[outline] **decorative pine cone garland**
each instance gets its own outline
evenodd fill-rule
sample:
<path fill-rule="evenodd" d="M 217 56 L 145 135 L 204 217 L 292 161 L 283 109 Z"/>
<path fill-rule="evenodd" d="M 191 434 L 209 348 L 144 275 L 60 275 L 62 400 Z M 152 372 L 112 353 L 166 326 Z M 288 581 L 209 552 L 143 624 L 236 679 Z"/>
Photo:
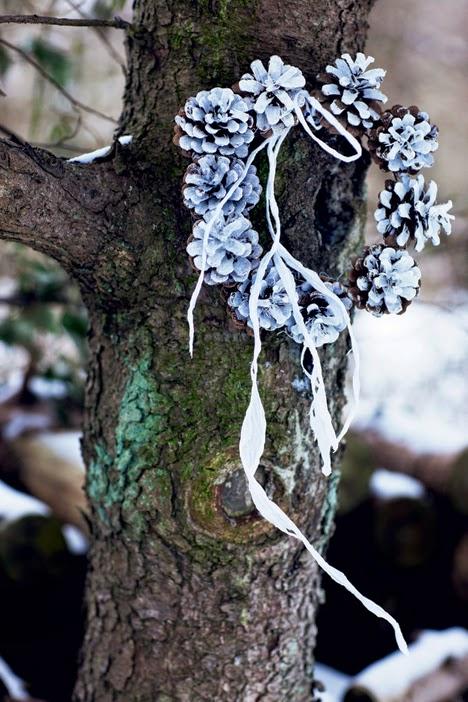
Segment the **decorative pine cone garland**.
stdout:
<path fill-rule="evenodd" d="M 330 103 L 330 110 L 334 115 L 344 118 L 352 128 L 369 129 L 378 121 L 381 113 L 381 103 L 387 102 L 387 97 L 381 92 L 380 87 L 387 72 L 379 68 L 371 69 L 367 68 L 375 60 L 359 52 L 354 59 L 348 54 L 344 54 L 331 65 L 327 66 L 324 74 L 320 74 L 317 78 L 322 84 L 322 91 L 321 100 Z"/>
<path fill-rule="evenodd" d="M 240 158 L 245 158 L 248 153 L 248 146 L 254 138 L 252 114 L 250 114 L 251 104 L 228 88 L 214 88 L 209 91 L 201 91 L 194 97 L 188 99 L 183 110 L 175 117 L 174 142 L 185 152 L 189 154 L 218 154 L 226 156 L 234 155 Z"/>
<path fill-rule="evenodd" d="M 213 225 L 209 234 L 206 249 L 205 282 L 209 285 L 230 285 L 246 281 L 251 272 L 257 267 L 262 248 L 259 244 L 258 233 L 253 229 L 250 221 L 242 216 L 226 218 L 222 214 Z M 203 241 L 205 229 L 208 224 L 205 220 L 199 220 L 195 225 L 186 249 L 193 262 L 194 267 L 198 270 L 202 270 Z"/>
<path fill-rule="evenodd" d="M 185 173 L 183 193 L 185 206 L 193 210 L 195 214 L 206 218 L 217 206 L 226 195 L 235 182 L 239 180 L 245 168 L 245 164 L 242 160 L 213 154 L 204 156 L 190 165 Z M 238 215 L 249 210 L 259 202 L 261 191 L 262 191 L 255 166 L 251 165 L 238 188 L 232 194 L 222 209 L 225 216 Z"/>
<path fill-rule="evenodd" d="M 433 182 L 426 187 L 422 176 L 412 181 L 410 175 L 432 164 L 437 142 L 437 128 L 430 124 L 427 114 L 415 108 L 394 107 L 380 116 L 380 106 L 387 98 L 379 89 L 386 72 L 368 67 L 374 60 L 359 52 L 354 58 L 345 53 L 327 68 L 321 98 L 331 104 L 327 110 L 316 97 L 305 90 L 305 77 L 297 67 L 285 64 L 279 56 L 271 56 L 267 67 L 257 59 L 233 89 L 213 88 L 188 99 L 183 110 L 176 117 L 174 141 L 193 160 L 186 172 L 183 187 L 185 205 L 197 217 L 186 249 L 193 267 L 200 272 L 187 309 L 189 352 L 193 355 L 195 335 L 194 309 L 203 284 L 219 286 L 234 324 L 255 336 L 251 368 L 251 398 L 245 413 L 239 443 L 239 454 L 251 495 L 259 511 L 273 526 L 299 539 L 322 568 L 336 581 L 351 591 L 366 608 L 392 625 L 400 652 L 407 653 L 408 648 L 398 623 L 390 614 L 356 590 L 343 573 L 326 564 L 303 533 L 269 496 L 255 478 L 265 446 L 267 423 L 257 379 L 262 341 L 260 330 L 280 332 L 302 346 L 302 353 L 295 355 L 309 381 L 311 399 L 309 421 L 319 452 L 325 477 L 332 473 L 331 456 L 351 423 L 352 413 L 338 434 L 330 409 L 327 386 L 315 348 L 334 342 L 350 324 L 348 312 L 353 303 L 379 317 L 387 313 L 402 314 L 419 292 L 421 271 L 404 247 L 412 239 L 420 250 L 428 240 L 438 244 L 440 229 L 450 233 L 450 203 L 436 205 L 437 188 Z M 377 226 L 388 242 L 366 248 L 351 270 L 348 289 L 338 281 L 319 280 L 316 272 L 294 257 L 281 240 L 281 219 L 275 191 L 275 180 L 281 147 L 291 128 L 298 125 L 327 155 L 347 164 L 361 157 L 363 148 L 351 130 L 367 130 L 371 154 L 384 170 L 394 172 L 396 183 L 388 182 L 375 215 Z M 268 171 L 265 189 L 266 229 L 273 242 L 260 262 L 262 252 L 258 234 L 245 214 L 259 201 L 261 188 L 253 162 L 263 148 Z M 349 327 L 349 341 L 355 360 L 352 385 L 356 406 L 359 399 L 358 350 L 355 336 Z M 316 130 L 324 127 L 341 136 L 341 143 L 317 137 L 308 126 Z M 297 391 L 304 385 L 295 378 L 292 384 Z"/>
<path fill-rule="evenodd" d="M 440 233 L 441 229 L 449 236 L 451 232 L 451 221 L 455 217 L 448 212 L 452 206 L 452 201 L 442 204 L 436 204 L 437 192 L 437 184 L 432 180 L 426 187 L 424 177 L 420 174 L 415 180 L 404 174 L 399 181 L 386 180 L 385 189 L 379 194 L 379 206 L 374 215 L 378 230 L 384 237 L 386 244 L 403 247 L 413 241 L 416 251 L 420 252 L 428 241 L 437 246 L 440 242 Z"/>
<path fill-rule="evenodd" d="M 204 233 L 213 213 L 239 180 L 211 228 L 207 243 L 204 279 L 207 284 L 224 286 L 229 312 L 238 326 L 251 327 L 249 316 L 249 297 L 262 251 L 258 235 L 248 219 L 248 211 L 258 204 L 262 190 L 255 166 L 245 166 L 255 135 L 274 140 L 285 130 L 298 124 L 296 111 L 301 110 L 307 123 L 315 130 L 340 131 L 335 120 L 332 124 L 316 98 L 306 90 L 304 76 L 298 68 L 284 63 L 279 56 L 271 56 L 267 65 L 256 59 L 233 89 L 219 87 L 201 91 L 189 99 L 176 118 L 174 142 L 193 160 L 185 173 L 183 187 L 184 203 L 197 219 L 187 249 L 195 270 L 201 270 Z M 426 185 L 422 176 L 410 178 L 421 169 L 433 165 L 433 153 L 438 147 L 438 129 L 418 107 L 397 105 L 382 113 L 382 105 L 388 99 L 380 89 L 386 71 L 370 67 L 374 59 L 358 52 L 355 57 L 344 53 L 318 77 L 322 83 L 320 99 L 339 120 L 346 123 L 347 133 L 367 131 L 370 154 L 381 168 L 394 174 L 396 181 L 387 181 L 374 215 L 378 231 L 383 235 L 384 244 L 368 247 L 351 270 L 349 291 L 339 283 L 327 280 L 326 285 L 349 308 L 352 303 L 377 315 L 403 312 L 418 292 L 421 274 L 413 259 L 403 248 L 412 242 L 418 252 L 429 242 L 438 245 L 441 231 L 451 233 L 451 202 L 437 204 L 437 185 L 431 181 Z M 317 347 L 335 341 L 345 325 L 342 307 L 297 277 L 293 270 L 299 309 Z M 259 323 L 262 329 L 283 330 L 299 343 L 304 343 L 303 334 L 292 313 L 292 306 L 277 269 L 270 263 L 262 283 L 258 306 Z"/>
<path fill-rule="evenodd" d="M 365 248 L 361 257 L 356 260 L 350 274 L 349 293 L 358 308 L 364 309 L 379 317 L 387 313 L 402 314 L 419 292 L 421 273 L 414 260 L 406 250 L 397 249 L 379 244 Z"/>
<path fill-rule="evenodd" d="M 438 148 L 438 128 L 430 123 L 428 114 L 413 106 L 408 108 L 397 105 L 383 113 L 378 124 L 369 133 L 368 147 L 372 157 L 382 170 L 401 174 L 405 173 L 414 174 L 423 168 L 432 166 L 434 161 L 432 153 Z"/>

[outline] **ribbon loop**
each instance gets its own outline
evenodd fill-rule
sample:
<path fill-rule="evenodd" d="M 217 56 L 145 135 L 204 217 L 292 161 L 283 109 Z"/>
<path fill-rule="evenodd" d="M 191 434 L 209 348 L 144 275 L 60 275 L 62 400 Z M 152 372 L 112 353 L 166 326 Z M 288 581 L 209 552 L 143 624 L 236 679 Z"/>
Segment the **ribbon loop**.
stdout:
<path fill-rule="evenodd" d="M 315 141 L 328 153 L 338 159 L 346 163 L 354 161 L 361 157 L 362 153 L 362 149 L 361 145 L 357 139 L 345 129 L 332 113 L 327 110 L 317 99 L 309 95 L 308 99 L 311 106 L 325 118 L 328 123 L 334 127 L 339 134 L 345 138 L 355 151 L 353 155 L 347 156 L 342 154 L 331 147 L 315 135 L 310 128 L 296 100 L 294 104 L 294 111 L 299 121 L 308 135 Z"/>

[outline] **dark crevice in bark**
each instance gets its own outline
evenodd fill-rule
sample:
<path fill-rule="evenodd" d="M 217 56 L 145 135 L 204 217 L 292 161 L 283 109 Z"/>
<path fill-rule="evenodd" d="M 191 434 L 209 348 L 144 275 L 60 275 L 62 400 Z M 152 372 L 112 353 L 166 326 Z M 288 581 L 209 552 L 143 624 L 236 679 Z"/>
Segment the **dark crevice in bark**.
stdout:
<path fill-rule="evenodd" d="M 350 229 L 352 229 L 356 214 L 356 201 L 364 199 L 363 184 L 361 175 L 367 168 L 369 164 L 369 156 L 365 150 L 363 156 L 358 167 L 344 183 L 341 168 L 335 166 L 331 168 L 322 181 L 320 189 L 317 195 L 317 204 L 315 210 L 315 227 L 320 236 L 322 245 L 332 251 L 341 245 L 349 235 Z"/>

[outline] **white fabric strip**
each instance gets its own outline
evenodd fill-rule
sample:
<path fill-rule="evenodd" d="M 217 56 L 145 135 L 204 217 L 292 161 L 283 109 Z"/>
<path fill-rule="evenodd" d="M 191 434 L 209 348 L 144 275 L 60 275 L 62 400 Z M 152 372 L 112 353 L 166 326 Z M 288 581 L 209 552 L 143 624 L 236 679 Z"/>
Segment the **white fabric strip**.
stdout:
<path fill-rule="evenodd" d="M 296 297 L 296 283 L 292 274 L 285 262 L 298 272 L 342 312 L 350 333 L 355 359 L 355 369 L 353 383 L 356 401 L 359 394 L 359 356 L 347 311 L 340 299 L 329 290 L 317 274 L 296 261 L 280 243 L 281 225 L 274 189 L 277 158 L 281 145 L 289 130 L 285 130 L 281 135 L 272 138 L 268 146 L 268 155 L 270 167 L 266 193 L 267 221 L 273 241 L 271 249 L 263 258 L 257 271 L 255 283 L 251 287 L 249 303 L 249 314 L 254 334 L 254 351 L 251 367 L 252 388 L 250 401 L 243 421 L 239 446 L 240 457 L 248 482 L 253 502 L 261 516 L 282 531 L 301 541 L 318 564 L 333 580 L 347 589 L 371 612 L 389 622 L 394 630 L 398 646 L 402 652 L 407 653 L 407 647 L 398 622 L 381 607 L 360 593 L 342 572 L 329 565 L 293 522 L 276 503 L 269 499 L 264 490 L 255 477 L 264 450 L 266 438 L 266 419 L 258 388 L 258 358 L 261 351 L 261 340 L 257 307 L 262 282 L 269 263 L 273 260 L 291 302 L 295 319 L 304 337 L 303 359 L 306 348 L 312 353 L 313 363 L 312 374 L 304 369 L 311 382 L 313 397 L 310 414 L 310 420 L 324 464 L 324 473 L 329 474 L 331 470 L 330 449 L 336 450 L 339 440 L 344 434 L 351 420 L 350 416 L 337 439 L 328 408 L 319 355 L 303 319 Z"/>
<path fill-rule="evenodd" d="M 313 361 L 312 375 L 308 373 L 303 365 L 304 355 L 302 353 L 302 366 L 311 383 L 313 398 L 310 411 L 310 424 L 318 444 L 323 463 L 322 471 L 326 475 L 331 474 L 331 465 L 330 450 L 336 451 L 340 440 L 348 429 L 354 413 L 350 413 L 338 438 L 334 429 L 328 406 L 320 359 L 311 336 L 305 325 L 299 306 L 296 301 L 296 285 L 293 277 L 281 259 L 289 259 L 288 263 L 296 261 L 280 243 L 281 225 L 274 189 L 278 150 L 290 130 L 283 130 L 268 147 L 268 152 L 270 167 L 266 193 L 266 215 L 269 228 L 274 243 L 264 267 L 257 274 L 255 289 L 251 291 L 249 314 L 252 321 L 257 313 L 258 296 L 264 273 L 273 253 L 280 252 L 280 258 L 275 254 L 275 265 L 291 302 L 294 318 L 304 337 L 304 345 L 312 355 Z M 342 302 L 323 282 L 317 274 L 298 263 L 290 267 L 297 270 L 299 265 L 304 278 L 316 289 L 322 292 L 329 301 L 340 313 L 350 333 L 355 359 L 353 379 L 354 399 L 354 408 L 357 407 L 359 395 L 359 356 L 353 333 L 349 316 Z M 257 360 L 261 347 L 260 334 L 258 329 L 258 339 L 254 329 L 254 335 L 258 352 L 254 359 L 255 365 L 254 370 L 256 379 L 257 369 Z M 271 213 L 275 221 L 276 230 L 272 224 Z"/>
<path fill-rule="evenodd" d="M 260 403 L 262 414 L 263 410 L 258 392 L 257 383 L 258 359 L 261 349 L 261 342 L 259 320 L 257 309 L 261 287 L 266 270 L 280 242 L 281 226 L 278 207 L 274 198 L 274 183 L 276 172 L 277 154 L 282 143 L 290 131 L 286 128 L 279 136 L 273 135 L 268 141 L 268 157 L 270 166 L 266 190 L 266 201 L 267 219 L 273 242 L 271 249 L 264 255 L 256 272 L 255 280 L 250 289 L 249 306 L 249 312 L 254 338 L 254 351 L 251 366 L 252 390 L 252 400 Z M 270 215 L 270 209 L 275 220 L 276 230 L 272 226 Z M 271 205 L 271 196 L 273 192 L 273 204 Z M 258 418 L 260 416 L 257 411 L 254 416 Z M 261 423 L 257 428 L 261 432 Z M 265 434 L 266 426 L 263 430 Z M 265 439 L 264 435 L 263 444 Z"/>
<path fill-rule="evenodd" d="M 360 593 L 342 572 L 330 566 L 283 510 L 269 498 L 255 477 L 264 450 L 266 438 L 266 419 L 258 388 L 258 359 L 261 352 L 261 341 L 258 310 L 258 304 L 262 283 L 269 264 L 273 261 L 290 300 L 294 317 L 304 338 L 304 344 L 301 361 L 305 372 L 311 383 L 313 398 L 310 410 L 310 422 L 322 457 L 324 474 L 329 475 L 331 471 L 331 450 L 336 451 L 339 442 L 346 432 L 352 419 L 351 412 L 337 438 L 328 407 L 320 358 L 303 318 L 296 296 L 296 282 L 291 271 L 295 270 L 330 302 L 341 314 L 349 331 L 355 362 L 353 382 L 355 406 L 359 397 L 359 355 L 349 316 L 341 300 L 325 285 L 316 272 L 305 267 L 290 254 L 281 243 L 281 223 L 274 190 L 278 152 L 291 128 L 286 128 L 279 133 L 275 133 L 252 152 L 241 175 L 218 205 L 205 228 L 202 253 L 202 268 L 191 299 L 187 316 L 190 332 L 189 348 L 192 356 L 194 336 L 193 313 L 203 281 L 206 264 L 206 248 L 211 230 L 224 205 L 245 177 L 258 152 L 266 146 L 269 160 L 269 172 L 266 190 L 266 217 L 272 240 L 272 247 L 263 257 L 257 270 L 255 280 L 250 289 L 249 312 L 254 338 L 254 351 L 250 369 L 252 384 L 250 401 L 243 421 L 239 445 L 240 458 L 246 475 L 253 502 L 260 515 L 277 528 L 302 542 L 317 563 L 333 580 L 347 589 L 372 613 L 390 623 L 394 630 L 398 646 L 403 653 L 407 653 L 407 647 L 398 622 L 381 607 Z M 361 155 L 361 146 L 317 100 L 314 106 L 341 133 L 355 149 L 355 155 L 343 156 L 316 137 L 311 131 L 299 107 L 294 103 L 293 108 L 306 132 L 330 154 L 346 162 L 353 161 Z M 304 367 L 304 355 L 307 349 L 311 353 L 313 361 L 312 371 L 308 372 Z"/>
<path fill-rule="evenodd" d="M 353 391 L 353 406 L 345 422 L 337 439 L 339 443 L 348 431 L 350 425 L 353 420 L 356 413 L 359 401 L 360 391 L 360 358 L 358 346 L 354 333 L 348 312 L 342 302 L 325 284 L 317 273 L 306 267 L 299 261 L 280 243 L 278 249 L 282 258 L 291 269 L 295 270 L 308 282 L 317 290 L 323 294 L 329 301 L 338 306 L 346 323 L 347 328 L 350 338 L 354 362 L 352 381 Z"/>
<path fill-rule="evenodd" d="M 312 374 L 307 373 L 302 362 L 303 368 L 310 380 L 313 397 L 310 412 L 310 424 L 317 442 L 323 463 L 322 472 L 328 476 L 331 472 L 331 459 L 330 454 L 331 450 L 336 451 L 338 447 L 338 441 L 333 426 L 328 407 L 320 358 L 309 331 L 306 326 L 296 298 L 296 282 L 291 272 L 282 259 L 281 254 L 277 254 L 274 259 L 282 281 L 292 305 L 292 309 L 295 320 L 299 327 L 304 338 L 304 349 L 310 350 L 313 360 Z"/>
<path fill-rule="evenodd" d="M 380 606 L 360 593 L 343 572 L 330 565 L 314 547 L 294 523 L 283 511 L 280 507 L 269 499 L 263 488 L 254 477 L 254 466 L 260 451 L 264 451 L 256 436 L 251 435 L 249 443 L 250 451 L 243 451 L 241 457 L 249 482 L 250 493 L 256 508 L 263 518 L 267 520 L 279 529 L 302 542 L 319 566 L 325 572 L 336 582 L 341 585 L 358 599 L 371 613 L 387 621 L 394 629 L 397 644 L 402 653 L 407 654 L 408 648 L 400 627 L 397 621 Z M 245 430 L 244 439 L 247 439 L 248 426 Z M 246 441 L 243 441 L 243 450 L 247 445 Z"/>

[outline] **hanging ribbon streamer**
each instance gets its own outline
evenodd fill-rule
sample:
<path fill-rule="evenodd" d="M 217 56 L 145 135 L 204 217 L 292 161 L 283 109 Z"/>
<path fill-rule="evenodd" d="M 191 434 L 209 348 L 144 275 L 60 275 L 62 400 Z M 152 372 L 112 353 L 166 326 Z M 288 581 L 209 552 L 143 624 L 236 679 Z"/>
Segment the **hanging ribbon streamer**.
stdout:
<path fill-rule="evenodd" d="M 294 317 L 304 337 L 302 360 L 306 349 L 310 351 L 313 359 L 312 374 L 303 368 L 310 380 L 314 398 L 310 413 L 311 423 L 324 463 L 323 472 L 327 475 L 331 472 L 330 449 L 336 450 L 340 439 L 349 427 L 352 416 L 348 418 L 338 438 L 335 434 L 327 404 L 320 359 L 310 333 L 306 326 L 296 299 L 296 283 L 285 261 L 306 280 L 337 306 L 344 316 L 351 338 L 355 362 L 353 381 L 356 404 L 359 397 L 359 354 L 347 311 L 340 299 L 330 291 L 317 274 L 296 261 L 280 243 L 281 225 L 274 189 L 277 158 L 281 145 L 290 130 L 283 130 L 279 137 L 271 139 L 268 145 L 268 152 L 270 168 L 266 192 L 267 210 L 267 220 L 273 241 L 270 251 L 263 257 L 250 292 L 249 306 L 250 318 L 254 335 L 254 351 L 251 366 L 252 385 L 250 402 L 243 421 L 239 445 L 239 452 L 253 502 L 260 515 L 277 528 L 302 542 L 317 563 L 332 579 L 350 592 L 373 614 L 386 620 L 393 628 L 399 649 L 406 654 L 408 650 L 398 622 L 380 606 L 360 593 L 343 573 L 329 564 L 294 523 L 277 504 L 270 500 L 255 476 L 264 451 L 266 438 L 266 418 L 258 387 L 258 358 L 261 351 L 261 340 L 257 306 L 262 282 L 269 263 L 273 260 L 292 305 Z M 272 225 L 271 214 L 276 226 Z"/>
<path fill-rule="evenodd" d="M 296 270 L 300 275 L 325 297 L 338 306 L 345 320 L 348 333 L 350 338 L 353 355 L 354 365 L 352 377 L 353 397 L 353 406 L 337 438 L 338 443 L 341 441 L 347 432 L 355 416 L 358 407 L 360 392 L 360 357 L 359 350 L 348 311 L 341 300 L 335 295 L 330 290 L 324 283 L 318 274 L 305 266 L 296 259 L 280 244 L 278 248 L 281 254 L 283 260 L 292 270 Z"/>
<path fill-rule="evenodd" d="M 283 142 L 290 130 L 284 128 L 268 146 L 269 174 L 266 191 L 266 217 L 273 244 L 271 251 L 264 257 L 265 263 L 258 272 L 250 294 L 249 311 L 255 339 L 254 363 L 255 378 L 257 373 L 257 361 L 261 346 L 259 330 L 254 327 L 254 319 L 257 315 L 258 298 L 266 269 L 273 255 L 276 267 L 291 304 L 293 316 L 304 338 L 304 345 L 301 359 L 303 369 L 310 381 L 313 398 L 310 413 L 310 424 L 318 444 L 323 463 L 322 471 L 326 475 L 331 474 L 331 465 L 330 452 L 337 450 L 339 443 L 349 428 L 359 401 L 359 353 L 348 313 L 341 300 L 327 287 L 316 273 L 302 265 L 280 244 L 281 224 L 274 189 L 278 153 Z M 295 281 L 284 261 L 297 272 L 329 301 L 339 312 L 343 318 L 350 335 L 354 359 L 353 384 L 354 406 L 337 438 L 328 407 L 320 359 L 311 334 L 306 326 L 297 299 Z M 300 113 L 300 120 L 307 133 L 333 156 L 344 161 L 356 160 L 362 153 L 361 146 L 318 101 L 314 105 L 354 148 L 355 152 L 352 156 L 346 156 L 334 150 L 313 134 L 304 119 L 303 114 L 297 104 L 299 96 L 288 105 L 289 98 L 285 97 L 286 106 Z M 306 348 L 310 353 L 313 360 L 312 374 L 308 372 L 304 364 L 304 357 Z M 276 229 L 272 225 L 271 214 L 274 220 Z"/>

